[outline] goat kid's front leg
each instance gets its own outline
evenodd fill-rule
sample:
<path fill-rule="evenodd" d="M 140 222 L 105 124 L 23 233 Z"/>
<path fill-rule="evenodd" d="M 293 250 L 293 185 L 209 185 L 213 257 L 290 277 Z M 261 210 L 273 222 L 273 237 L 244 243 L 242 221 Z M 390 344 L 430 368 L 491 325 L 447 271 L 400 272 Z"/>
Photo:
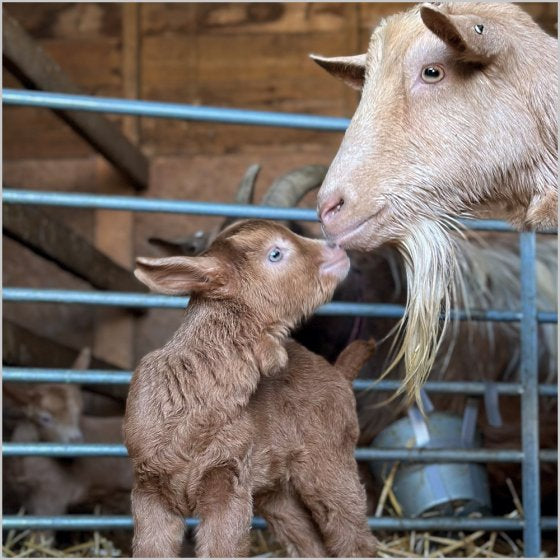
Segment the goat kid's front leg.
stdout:
<path fill-rule="evenodd" d="M 170 557 L 178 557 L 181 547 L 184 534 L 184 521 L 183 516 L 171 510 L 162 497 L 153 491 L 136 487 L 132 490 L 131 501 L 134 524 L 133 549 L 133 557 L 145 558 Z"/>
<path fill-rule="evenodd" d="M 252 514 L 252 495 L 250 486 L 246 483 L 241 481 L 239 475 L 233 467 L 219 467 L 208 471 L 203 477 L 200 483 L 197 494 L 196 512 L 201 520 L 196 532 L 196 552 L 198 557 L 242 557 L 248 555 L 250 542 L 250 529 Z"/>

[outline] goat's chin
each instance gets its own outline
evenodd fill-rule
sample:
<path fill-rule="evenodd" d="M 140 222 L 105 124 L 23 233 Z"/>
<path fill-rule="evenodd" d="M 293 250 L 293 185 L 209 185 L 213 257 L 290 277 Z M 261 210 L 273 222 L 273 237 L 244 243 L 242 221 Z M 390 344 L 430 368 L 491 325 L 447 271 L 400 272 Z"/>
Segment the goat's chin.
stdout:
<path fill-rule="evenodd" d="M 394 243 L 400 241 L 403 237 L 407 235 L 407 230 L 396 219 L 392 214 L 387 212 L 380 219 L 376 217 L 364 221 L 353 230 L 348 232 L 332 240 L 346 250 L 353 250 L 365 252 L 371 251 L 386 243 Z"/>

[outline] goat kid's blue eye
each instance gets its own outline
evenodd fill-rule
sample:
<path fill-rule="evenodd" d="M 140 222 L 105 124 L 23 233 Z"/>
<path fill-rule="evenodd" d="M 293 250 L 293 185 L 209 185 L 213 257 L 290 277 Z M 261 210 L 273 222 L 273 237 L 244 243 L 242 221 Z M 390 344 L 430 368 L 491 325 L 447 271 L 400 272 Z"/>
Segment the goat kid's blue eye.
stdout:
<path fill-rule="evenodd" d="M 283 256 L 283 254 L 278 248 L 274 248 L 269 252 L 268 256 L 268 260 L 272 262 L 277 262 L 281 260 Z"/>

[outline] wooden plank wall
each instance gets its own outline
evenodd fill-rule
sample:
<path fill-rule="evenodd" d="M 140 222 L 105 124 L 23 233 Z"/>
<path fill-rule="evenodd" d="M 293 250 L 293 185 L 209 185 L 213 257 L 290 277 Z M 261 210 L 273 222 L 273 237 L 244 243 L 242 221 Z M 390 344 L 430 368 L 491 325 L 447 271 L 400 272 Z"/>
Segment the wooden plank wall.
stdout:
<path fill-rule="evenodd" d="M 382 18 L 411 6 L 406 3 L 315 3 L 6 3 L 2 4 L 84 90 L 96 95 L 330 115 L 352 116 L 358 95 L 327 75 L 306 57 L 311 52 L 327 55 L 353 54 L 365 50 L 371 30 Z M 341 134 L 112 116 L 128 137 L 151 158 L 149 196 L 231 201 L 237 180 L 249 164 L 257 162 L 263 165 L 258 194 L 277 175 L 296 166 L 311 163 L 328 164 L 340 143 Z M 132 194 L 132 189 L 108 164 L 47 110 L 8 107 L 3 110 L 4 156 L 4 183 L 27 188 Z M 12 319 L 45 335 L 64 337 L 69 345 L 93 344 L 102 358 L 128 368 L 142 355 L 163 341 L 176 327 L 182 312 L 152 311 L 133 321 L 128 313 L 64 306 L 6 306 L 5 313 Z M 118 262 L 130 268 L 134 255 L 157 255 L 146 238 L 184 235 L 216 223 L 216 219 L 185 217 L 48 209 L 49 214 L 78 230 Z M 84 283 L 18 247 L 12 240 L 4 243 L 4 284 L 84 288 Z M 546 30 L 556 35 L 556 3 L 527 3 L 523 5 Z M 4 87 L 20 87 L 16 80 L 4 70 Z"/>

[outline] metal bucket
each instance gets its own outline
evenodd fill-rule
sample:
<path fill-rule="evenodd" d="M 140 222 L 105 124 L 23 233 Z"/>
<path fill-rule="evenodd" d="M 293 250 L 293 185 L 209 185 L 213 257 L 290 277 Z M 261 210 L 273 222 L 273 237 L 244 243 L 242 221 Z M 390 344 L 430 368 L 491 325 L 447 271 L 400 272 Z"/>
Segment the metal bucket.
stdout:
<path fill-rule="evenodd" d="M 394 493 L 406 516 L 416 517 L 427 513 L 437 515 L 467 515 L 475 511 L 485 514 L 490 512 L 491 505 L 488 478 L 485 466 L 481 464 L 467 463 L 411 463 L 401 464 L 396 471 L 392 487 Z M 475 429 L 477 410 L 477 404 L 470 401 L 466 408 L 464 417 L 442 412 L 431 412 L 425 419 L 415 407 L 410 408 L 408 416 L 395 422 L 381 432 L 372 442 L 372 447 L 387 448 L 424 447 L 431 448 L 466 448 L 480 447 L 480 436 Z M 394 463 L 371 462 L 371 469 L 374 475 L 383 482 L 387 477 Z"/>

